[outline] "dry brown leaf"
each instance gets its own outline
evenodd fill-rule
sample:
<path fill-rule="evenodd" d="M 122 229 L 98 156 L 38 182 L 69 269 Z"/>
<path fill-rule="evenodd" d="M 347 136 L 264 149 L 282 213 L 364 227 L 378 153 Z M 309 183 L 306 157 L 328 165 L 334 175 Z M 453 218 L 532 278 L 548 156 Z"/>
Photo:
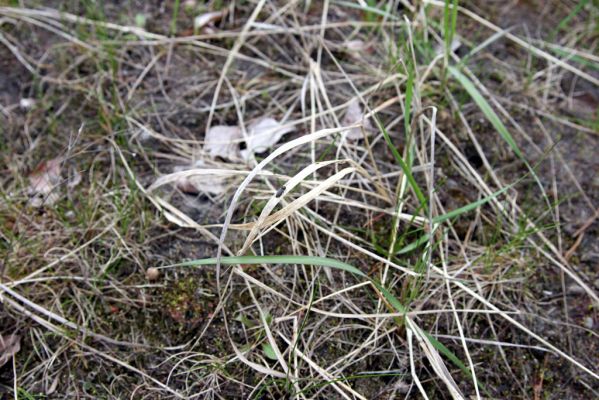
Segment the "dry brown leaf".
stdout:
<path fill-rule="evenodd" d="M 263 152 L 274 145 L 279 142 L 283 135 L 294 130 L 294 128 L 290 126 L 285 126 L 271 117 L 263 117 L 252 122 L 248 127 L 247 138 L 246 142 L 247 148 L 241 151 L 241 155 L 244 160 L 249 160 L 253 154 Z"/>
<path fill-rule="evenodd" d="M 363 139 L 364 137 L 362 130 L 363 128 L 368 135 L 372 129 L 372 126 L 369 119 L 364 119 L 364 115 L 360 104 L 360 100 L 356 97 L 350 101 L 344 117 L 341 122 L 343 126 L 347 126 L 355 124 L 358 122 L 362 122 L 362 128 L 358 127 L 353 127 L 346 131 L 347 135 L 347 140 L 353 141 Z"/>
<path fill-rule="evenodd" d="M 206 135 L 204 145 L 204 151 L 213 159 L 220 157 L 226 160 L 236 160 L 240 159 L 239 141 L 242 137 L 242 134 L 240 128 L 236 126 L 226 126 L 218 125 L 210 128 Z"/>
<path fill-rule="evenodd" d="M 57 187 L 61 181 L 61 167 L 63 160 L 61 157 L 49 160 L 42 163 L 29 175 L 29 183 L 28 194 L 30 197 L 29 204 L 34 207 L 40 207 L 46 205 L 52 205 L 60 198 Z"/>
<path fill-rule="evenodd" d="M 0 367 L 4 365 L 12 357 L 20 350 L 20 336 L 13 334 L 9 335 L 0 335 Z"/>

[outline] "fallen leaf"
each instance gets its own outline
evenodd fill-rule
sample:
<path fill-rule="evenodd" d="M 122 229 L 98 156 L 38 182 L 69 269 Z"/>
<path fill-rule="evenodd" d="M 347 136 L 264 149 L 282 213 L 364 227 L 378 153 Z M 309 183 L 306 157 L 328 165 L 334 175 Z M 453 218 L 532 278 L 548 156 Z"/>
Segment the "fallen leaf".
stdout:
<path fill-rule="evenodd" d="M 199 15 L 194 18 L 194 30 L 198 30 L 209 24 L 211 24 L 221 19 L 225 15 L 226 9 L 215 12 L 210 12 Z"/>
<path fill-rule="evenodd" d="M 225 191 L 225 177 L 221 175 L 203 174 L 204 175 L 190 176 L 183 176 L 176 180 L 175 186 L 181 191 L 186 194 L 194 195 L 198 195 L 203 193 L 207 194 L 218 195 Z M 206 166 L 203 160 L 198 160 L 193 167 L 182 167 L 184 166 L 175 167 L 175 172 L 180 172 L 192 169 L 204 169 Z"/>
<path fill-rule="evenodd" d="M 246 143 L 247 148 L 241 151 L 241 155 L 244 160 L 249 160 L 253 154 L 263 152 L 274 145 L 279 142 L 283 135 L 294 130 L 294 128 L 290 126 L 284 126 L 279 122 L 272 118 L 267 117 L 263 117 L 251 123 L 248 127 Z"/>
<path fill-rule="evenodd" d="M 358 122 L 362 122 L 362 128 L 358 127 L 355 127 L 343 132 L 347 134 L 346 139 L 352 141 L 359 140 L 364 138 L 362 131 L 363 128 L 367 134 L 372 130 L 372 126 L 369 119 L 364 119 L 364 115 L 360 104 L 360 100 L 356 97 L 350 101 L 344 117 L 341 122 L 342 126 L 347 126 L 356 124 Z"/>
<path fill-rule="evenodd" d="M 20 350 L 20 336 L 13 334 L 9 335 L 0 335 L 0 367 L 4 365 L 12 357 Z"/>
<path fill-rule="evenodd" d="M 29 175 L 29 186 L 28 193 L 30 197 L 29 204 L 34 207 L 40 207 L 46 205 L 52 205 L 60 198 L 57 187 L 61 181 L 61 165 L 63 161 L 61 157 L 49 160 L 42 163 Z"/>
<path fill-rule="evenodd" d="M 236 126 L 222 126 L 220 125 L 211 127 L 207 132 L 204 143 L 204 149 L 211 159 L 215 159 L 216 157 L 220 157 L 226 160 L 232 160 L 239 159 L 240 155 L 239 146 L 239 140 L 243 137 L 240 128 Z"/>

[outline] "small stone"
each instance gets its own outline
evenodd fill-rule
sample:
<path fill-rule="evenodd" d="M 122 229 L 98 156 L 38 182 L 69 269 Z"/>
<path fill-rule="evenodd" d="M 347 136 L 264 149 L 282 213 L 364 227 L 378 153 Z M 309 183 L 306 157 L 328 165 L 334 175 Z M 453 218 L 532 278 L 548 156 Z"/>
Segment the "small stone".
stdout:
<path fill-rule="evenodd" d="M 150 268 L 148 268 L 146 272 L 146 278 L 150 281 L 154 281 L 158 279 L 160 275 L 160 272 L 158 268 L 152 267 Z"/>
<path fill-rule="evenodd" d="M 22 98 L 19 103 L 20 107 L 25 110 L 31 109 L 35 104 L 35 100 L 30 98 Z"/>
<path fill-rule="evenodd" d="M 584 320 L 584 326 L 589 329 L 593 329 L 594 325 L 594 322 L 593 317 L 589 316 L 586 316 Z"/>

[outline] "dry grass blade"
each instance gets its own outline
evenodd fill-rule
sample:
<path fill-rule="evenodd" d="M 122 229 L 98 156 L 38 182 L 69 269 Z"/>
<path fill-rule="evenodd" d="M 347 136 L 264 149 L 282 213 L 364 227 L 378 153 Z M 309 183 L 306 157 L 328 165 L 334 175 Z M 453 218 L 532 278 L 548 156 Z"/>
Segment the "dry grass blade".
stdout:
<path fill-rule="evenodd" d="M 594 355 L 598 274 L 596 159 L 599 95 L 595 49 L 598 11 L 589 1 L 499 2 L 418 1 L 200 1 L 149 2 L 135 11 L 112 2 L 75 1 L 35 8 L 27 0 L 0 6 L 0 285 L 0 363 L 6 396 L 13 398 L 288 398 L 292 399 L 499 398 L 596 398 L 599 376 Z"/>
<path fill-rule="evenodd" d="M 279 202 L 283 199 L 285 195 L 291 191 L 304 179 L 319 169 L 337 162 L 333 161 L 331 162 L 324 162 L 310 165 L 306 167 L 292 178 L 286 182 L 281 193 L 277 193 L 269 199 L 268 203 L 263 208 L 257 221 L 253 225 L 250 232 L 246 238 L 244 244 L 239 252 L 239 255 L 243 255 L 247 250 L 265 224 L 267 218 Z"/>
<path fill-rule="evenodd" d="M 410 331 L 413 332 L 431 365 L 437 374 L 443 381 L 449 390 L 450 394 L 455 399 L 461 400 L 465 398 L 461 392 L 436 349 L 422 333 L 420 329 L 411 322 L 408 318 L 407 321 Z"/>

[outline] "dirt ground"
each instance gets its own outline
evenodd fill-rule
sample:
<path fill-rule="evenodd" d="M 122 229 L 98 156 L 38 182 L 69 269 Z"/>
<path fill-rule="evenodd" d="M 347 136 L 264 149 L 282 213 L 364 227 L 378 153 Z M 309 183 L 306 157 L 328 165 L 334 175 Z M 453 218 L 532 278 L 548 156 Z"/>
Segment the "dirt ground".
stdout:
<path fill-rule="evenodd" d="M 433 42 L 442 42 L 444 6 L 415 1 L 231 1 L 0 1 L 0 336 L 18 335 L 19 348 L 0 345 L 0 392 L 5 399 L 86 398 L 353 398 L 382 399 L 419 398 L 586 399 L 599 397 L 598 295 L 599 287 L 599 116 L 598 7 L 595 1 L 459 1 L 472 15 L 459 11 L 456 34 L 460 43 L 449 63 L 463 68 L 514 139 L 512 146 L 474 97 L 446 68 Z M 178 266 L 172 264 L 240 252 L 252 224 L 273 199 L 283 199 L 277 211 L 307 196 L 311 198 L 250 244 L 248 255 L 309 255 L 344 261 L 389 289 L 407 311 L 403 315 L 386 294 L 346 271 L 314 265 L 253 264 Z M 266 115 L 295 127 L 277 144 L 245 161 L 205 156 L 205 131 L 214 125 L 248 126 Z M 384 130 L 371 121 L 371 136 L 350 141 L 331 134 L 286 151 L 245 188 L 243 179 L 278 146 L 343 124 L 344 111 L 359 91 Z M 197 167 L 218 170 L 225 179 L 203 178 L 202 189 L 178 178 L 154 190 L 158 178 Z M 414 181 L 432 201 L 424 207 L 388 141 L 409 161 L 412 153 Z M 416 74 L 411 127 L 404 125 L 409 74 Z M 395 253 L 427 233 L 429 212 L 443 228 L 413 248 Z M 316 167 L 293 192 L 287 190 L 290 179 L 310 164 Z M 230 204 L 236 204 L 228 234 L 219 249 L 219 240 Z M 434 108 L 438 132 L 432 158 L 429 122 Z M 209 24 L 194 29 L 194 18 L 220 12 Z M 447 220 L 444 213 L 479 202 L 478 206 Z M 355 169 L 332 184 L 325 181 L 347 167 Z M 43 193 L 31 184 L 36 178 L 52 188 Z M 426 262 L 439 267 L 424 274 Z M 314 198 L 311 190 L 329 184 Z M 388 270 L 389 261 L 406 268 Z M 396 217 L 398 209 L 412 218 Z M 162 267 L 154 278 L 148 270 Z"/>

